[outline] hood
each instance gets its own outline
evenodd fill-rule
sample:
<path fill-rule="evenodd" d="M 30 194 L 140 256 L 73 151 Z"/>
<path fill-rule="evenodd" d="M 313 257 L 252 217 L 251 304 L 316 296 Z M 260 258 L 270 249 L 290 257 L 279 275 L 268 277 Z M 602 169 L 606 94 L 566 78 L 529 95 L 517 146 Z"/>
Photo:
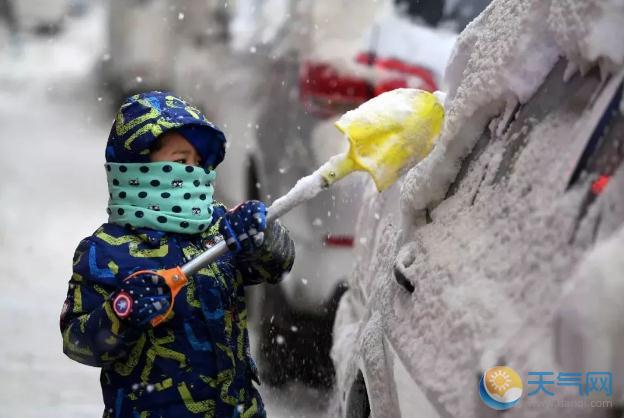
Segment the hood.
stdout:
<path fill-rule="evenodd" d="M 169 131 L 177 130 L 191 142 L 201 156 L 204 168 L 215 168 L 223 159 L 225 155 L 225 135 L 197 109 L 182 99 L 167 92 L 153 91 L 131 96 L 125 100 L 117 114 L 109 136 L 105 154 L 106 162 L 119 163 L 134 163 L 149 162 L 149 156 L 150 150 L 160 135 Z"/>

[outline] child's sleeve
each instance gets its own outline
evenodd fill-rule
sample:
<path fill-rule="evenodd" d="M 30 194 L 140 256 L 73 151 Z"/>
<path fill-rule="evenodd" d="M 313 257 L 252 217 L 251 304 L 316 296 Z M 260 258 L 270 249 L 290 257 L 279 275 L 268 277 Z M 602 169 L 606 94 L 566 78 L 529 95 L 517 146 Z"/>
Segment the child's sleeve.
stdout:
<path fill-rule="evenodd" d="M 265 282 L 272 284 L 279 283 L 283 278 L 283 276 L 291 270 L 294 263 L 295 255 L 295 247 L 288 230 L 277 220 L 268 224 L 265 232 L 265 237 L 263 245 L 252 254 L 248 256 L 241 256 L 238 261 L 238 267 L 243 277 L 243 281 L 245 285 L 253 285 Z"/>
<path fill-rule="evenodd" d="M 116 287 L 116 279 L 109 267 L 101 266 L 102 261 L 96 244 L 88 238 L 81 242 L 76 250 L 73 263 L 73 274 L 70 281 L 67 295 L 60 318 L 60 324 L 63 340 L 63 351 L 69 358 L 84 364 L 99 367 L 108 365 L 125 356 L 129 349 L 140 337 L 140 331 L 130 328 L 123 324 L 113 312 L 110 297 Z"/>

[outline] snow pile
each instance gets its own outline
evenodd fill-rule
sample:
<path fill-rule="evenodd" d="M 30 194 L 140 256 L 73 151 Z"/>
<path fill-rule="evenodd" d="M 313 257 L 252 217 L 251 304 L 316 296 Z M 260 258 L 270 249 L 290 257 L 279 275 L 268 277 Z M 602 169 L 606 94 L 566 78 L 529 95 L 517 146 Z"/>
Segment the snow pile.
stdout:
<path fill-rule="evenodd" d="M 413 217 L 415 213 L 442 199 L 458 171 L 461 161 L 469 152 L 488 121 L 505 110 L 500 126 L 504 126 L 517 104 L 526 102 L 541 84 L 561 55 L 571 59 L 572 66 L 566 77 L 577 67 L 586 71 L 592 64 L 600 64 L 604 74 L 614 71 L 624 61 L 624 45 L 620 40 L 624 38 L 624 5 L 621 1 L 541 0 L 520 1 L 512 0 L 499 0 L 494 2 L 460 35 L 445 74 L 448 91 L 446 105 L 447 115 L 441 139 L 429 157 L 412 170 L 405 181 L 401 203 L 408 218 Z"/>

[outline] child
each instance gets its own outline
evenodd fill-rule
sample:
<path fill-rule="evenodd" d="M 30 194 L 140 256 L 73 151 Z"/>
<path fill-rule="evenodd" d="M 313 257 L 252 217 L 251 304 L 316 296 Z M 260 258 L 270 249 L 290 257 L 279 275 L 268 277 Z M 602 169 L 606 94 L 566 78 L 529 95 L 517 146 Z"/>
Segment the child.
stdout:
<path fill-rule="evenodd" d="M 264 406 L 251 380 L 258 382 L 255 364 L 250 355 L 244 286 L 265 282 L 277 284 L 294 263 L 294 246 L 286 229 L 277 222 L 265 224 L 266 207 L 259 201 L 249 201 L 228 212 L 223 205 L 212 201 L 214 170 L 223 159 L 225 152 L 225 136 L 197 110 L 181 99 L 162 92 L 150 92 L 130 97 L 122 106 L 112 127 L 106 150 L 106 166 L 109 190 L 109 220 L 79 244 L 74 256 L 73 273 L 61 317 L 64 353 L 76 361 L 101 368 L 101 383 L 105 407 L 104 417 L 110 418 L 265 417 Z M 223 236 L 232 251 L 190 277 L 188 283 L 176 297 L 173 311 L 162 324 L 152 328 L 150 320 L 168 311 L 171 291 L 160 276 L 146 272 L 130 280 L 123 280 L 136 271 L 166 269 L 181 265 L 216 243 Z"/>

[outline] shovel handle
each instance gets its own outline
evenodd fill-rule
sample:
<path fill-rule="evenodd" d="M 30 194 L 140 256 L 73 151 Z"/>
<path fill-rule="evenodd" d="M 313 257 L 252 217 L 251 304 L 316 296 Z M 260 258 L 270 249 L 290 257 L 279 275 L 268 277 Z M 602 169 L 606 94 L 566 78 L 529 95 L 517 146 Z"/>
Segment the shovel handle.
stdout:
<path fill-rule="evenodd" d="M 128 277 L 130 279 L 135 275 L 146 273 L 156 274 L 163 277 L 171 292 L 171 299 L 169 309 L 163 314 L 158 316 L 151 320 L 151 326 L 156 327 L 168 318 L 172 311 L 174 306 L 174 302 L 177 295 L 188 282 L 188 277 L 194 274 L 207 265 L 215 261 L 221 256 L 227 253 L 229 249 L 224 239 L 201 254 L 180 267 L 176 267 L 169 269 L 159 270 L 155 272 L 151 271 L 139 271 Z M 267 215 L 267 221 L 271 220 Z"/>
<path fill-rule="evenodd" d="M 191 276 L 207 265 L 215 261 L 220 257 L 230 251 L 225 241 L 226 240 L 221 240 L 213 246 L 196 257 L 186 263 L 180 267 L 180 271 L 187 276 Z"/>
<path fill-rule="evenodd" d="M 205 266 L 214 262 L 220 257 L 230 251 L 225 241 L 226 240 L 221 240 L 213 246 L 182 266 L 180 268 L 183 273 L 188 276 L 192 275 L 196 273 Z M 273 212 L 269 212 L 266 217 L 267 224 L 277 218 L 273 214 Z"/>
<path fill-rule="evenodd" d="M 275 201 L 267 210 L 266 223 L 273 221 L 285 214 L 300 204 L 316 196 L 317 193 L 327 188 L 331 184 L 321 172 L 326 166 L 334 166 L 327 163 L 314 173 L 298 182 L 296 186 L 285 195 Z M 230 251 L 224 239 L 193 259 L 181 266 L 181 271 L 188 276 L 195 274 L 203 267 L 214 262 L 220 257 Z M 305 187 L 313 186 L 314 193 L 305 192 Z M 338 161 L 342 161 L 345 157 L 341 155 L 334 157 Z M 306 180 L 304 189 L 298 189 L 298 186 Z M 328 168 L 323 171 L 328 171 L 328 176 L 332 176 Z M 346 171 L 340 174 L 342 176 L 346 175 Z M 347 165 L 341 164 L 345 167 Z"/>

